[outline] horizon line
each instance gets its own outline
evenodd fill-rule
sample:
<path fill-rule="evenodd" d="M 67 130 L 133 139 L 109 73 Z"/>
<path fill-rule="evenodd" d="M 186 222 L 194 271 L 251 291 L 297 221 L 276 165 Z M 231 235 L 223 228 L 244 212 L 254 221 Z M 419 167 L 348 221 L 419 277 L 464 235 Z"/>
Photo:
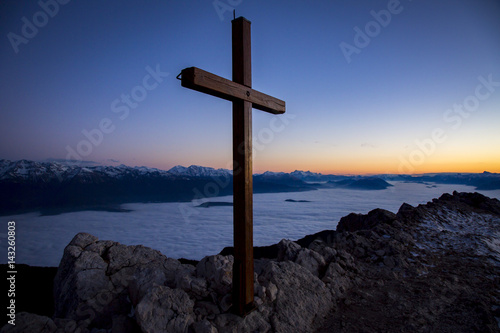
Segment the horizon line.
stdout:
<path fill-rule="evenodd" d="M 192 164 L 190 166 L 176 165 L 168 169 L 164 169 L 156 167 L 151 167 L 143 165 L 137 165 L 133 166 L 122 163 L 120 161 L 109 159 L 107 160 L 119 165 L 104 164 L 100 162 L 92 161 L 59 159 L 55 158 L 49 158 L 42 160 L 36 160 L 24 159 L 12 160 L 0 158 L 0 162 L 2 160 L 13 162 L 26 161 L 42 163 L 56 163 L 82 167 L 96 167 L 100 166 L 105 167 L 112 167 L 123 166 L 133 168 L 142 168 L 155 169 L 167 172 L 176 167 L 181 167 L 188 168 L 193 166 L 197 167 L 210 168 L 216 170 L 226 170 L 232 173 L 232 169 L 221 168 Z M 267 172 L 276 173 L 282 173 L 289 174 L 295 172 L 309 172 L 315 174 L 326 176 L 372 176 L 389 175 L 412 176 L 416 176 L 444 174 L 483 174 L 487 173 L 492 174 L 500 174 L 500 172 L 497 172 L 485 170 L 481 172 L 459 171 L 448 171 L 430 172 L 408 173 L 387 172 L 379 173 L 367 172 L 363 173 L 341 172 L 327 173 L 308 170 L 302 170 L 296 169 L 293 171 L 277 171 L 267 170 L 263 172 L 254 172 L 253 175 L 259 175 Z"/>

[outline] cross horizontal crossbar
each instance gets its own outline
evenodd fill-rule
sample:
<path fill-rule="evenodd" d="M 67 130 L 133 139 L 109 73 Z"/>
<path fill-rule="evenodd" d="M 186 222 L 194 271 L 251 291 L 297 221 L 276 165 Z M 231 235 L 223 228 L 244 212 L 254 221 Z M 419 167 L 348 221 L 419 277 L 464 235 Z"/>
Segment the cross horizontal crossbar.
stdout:
<path fill-rule="evenodd" d="M 281 114 L 285 113 L 285 102 L 281 100 L 265 94 L 243 85 L 205 71 L 195 67 L 190 67 L 182 70 L 181 75 L 181 86 L 215 96 L 231 101 L 240 100 L 251 102 L 253 108 L 274 114 Z"/>

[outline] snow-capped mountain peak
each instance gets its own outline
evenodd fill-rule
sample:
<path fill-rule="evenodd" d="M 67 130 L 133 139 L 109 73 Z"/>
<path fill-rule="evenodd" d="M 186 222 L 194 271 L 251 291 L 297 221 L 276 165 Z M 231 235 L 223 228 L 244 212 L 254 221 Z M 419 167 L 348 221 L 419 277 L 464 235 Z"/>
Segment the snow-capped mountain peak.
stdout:
<path fill-rule="evenodd" d="M 0 181 L 40 183 L 74 181 L 88 182 L 93 181 L 101 182 L 107 180 L 120 179 L 124 177 L 138 178 L 139 177 L 202 177 L 206 178 L 213 177 L 227 177 L 231 176 L 232 172 L 226 169 L 216 169 L 209 167 L 205 167 L 194 165 L 187 167 L 181 166 L 177 166 L 167 171 L 143 166 L 130 167 L 125 165 L 113 166 L 105 166 L 99 165 L 95 166 L 70 164 L 63 164 L 59 162 L 39 162 L 24 160 L 14 161 L 4 160 L 0 160 Z"/>
<path fill-rule="evenodd" d="M 194 165 L 187 167 L 182 166 L 178 165 L 168 170 L 168 174 L 169 173 L 176 176 L 197 177 L 226 177 L 231 175 L 233 173 L 229 170 L 220 168 L 221 169 L 216 169 L 209 167 L 205 167 Z"/>
<path fill-rule="evenodd" d="M 283 172 L 277 172 L 267 171 L 263 173 L 262 172 L 261 176 L 281 176 L 286 174 Z"/>
<path fill-rule="evenodd" d="M 144 167 L 136 167 L 134 168 L 122 165 L 116 167 L 110 166 L 79 166 L 75 164 L 68 165 L 57 162 L 39 162 L 23 160 L 16 161 L 0 160 L 0 181 L 40 183 L 59 182 L 59 183 L 72 180 L 85 182 L 97 180 L 116 179 L 128 176 L 135 177 L 147 175 L 164 176 L 171 176 L 165 171 Z"/>
<path fill-rule="evenodd" d="M 306 171 L 296 170 L 290 173 L 290 174 L 294 176 L 299 178 L 314 177 L 320 177 L 323 175 L 320 173 L 315 173 L 310 171 Z"/>

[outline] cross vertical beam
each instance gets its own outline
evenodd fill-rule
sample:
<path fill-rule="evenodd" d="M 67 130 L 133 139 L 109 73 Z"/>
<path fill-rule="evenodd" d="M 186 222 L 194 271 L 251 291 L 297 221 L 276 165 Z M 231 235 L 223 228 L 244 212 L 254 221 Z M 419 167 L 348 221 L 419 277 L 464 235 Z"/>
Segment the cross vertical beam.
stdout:
<path fill-rule="evenodd" d="M 233 80 L 231 81 L 195 67 L 186 68 L 181 71 L 181 83 L 184 87 L 225 99 L 233 102 L 233 211 L 234 253 L 233 276 L 233 312 L 243 316 L 250 312 L 254 307 L 253 282 L 254 278 L 253 243 L 253 194 L 252 149 L 252 108 L 275 114 L 285 113 L 286 106 L 284 101 L 252 89 L 251 60 L 251 43 L 250 22 L 242 17 L 232 20 L 232 36 Z"/>
<path fill-rule="evenodd" d="M 254 294 L 253 227 L 253 206 L 252 129 L 252 103 L 244 100 L 235 100 L 233 104 L 233 208 L 234 255 L 233 276 L 233 304 L 235 312 L 241 315 L 245 314 L 253 308 Z M 250 26 L 251 22 L 242 17 L 232 21 L 232 55 L 233 81 L 250 88 L 252 84 L 251 71 L 251 37 Z"/>

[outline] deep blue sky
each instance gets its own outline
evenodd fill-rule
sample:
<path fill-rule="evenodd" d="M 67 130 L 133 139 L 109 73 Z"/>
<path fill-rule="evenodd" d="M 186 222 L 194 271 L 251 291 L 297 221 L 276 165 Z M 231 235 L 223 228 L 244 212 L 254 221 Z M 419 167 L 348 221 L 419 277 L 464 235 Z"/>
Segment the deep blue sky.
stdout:
<path fill-rule="evenodd" d="M 63 5 L 53 0 L 0 2 L 0 158 L 44 160 L 48 158 L 65 159 L 69 150 L 77 152 L 82 159 L 104 164 L 143 165 L 166 169 L 178 164 L 229 167 L 231 160 L 231 103 L 184 88 L 175 77 L 183 68 L 194 66 L 231 79 L 231 11 L 218 12 L 213 4 L 224 4 L 252 22 L 253 88 L 287 101 L 287 115 L 276 116 L 254 110 L 255 171 L 291 171 L 298 169 L 337 173 L 428 172 L 447 171 L 500 171 L 500 82 L 500 1 L 405 0 L 397 1 L 261 1 L 239 0 L 201 1 L 71 1 Z M 358 39 L 358 51 L 345 58 L 341 45 L 356 46 L 356 27 L 365 33 L 368 24 L 370 41 Z M 390 22 L 376 23 L 372 13 L 391 13 Z M 145 76 L 158 69 L 165 74 L 156 81 Z M 121 96 L 133 94 L 138 98 L 128 106 Z M 93 144 L 82 131 L 95 133 Z M 455 109 L 466 102 L 471 111 Z M 33 22 L 38 24 L 36 33 L 28 28 Z M 95 134 L 101 125 L 109 133 Z M 45 15 L 40 3 L 54 13 Z"/>

